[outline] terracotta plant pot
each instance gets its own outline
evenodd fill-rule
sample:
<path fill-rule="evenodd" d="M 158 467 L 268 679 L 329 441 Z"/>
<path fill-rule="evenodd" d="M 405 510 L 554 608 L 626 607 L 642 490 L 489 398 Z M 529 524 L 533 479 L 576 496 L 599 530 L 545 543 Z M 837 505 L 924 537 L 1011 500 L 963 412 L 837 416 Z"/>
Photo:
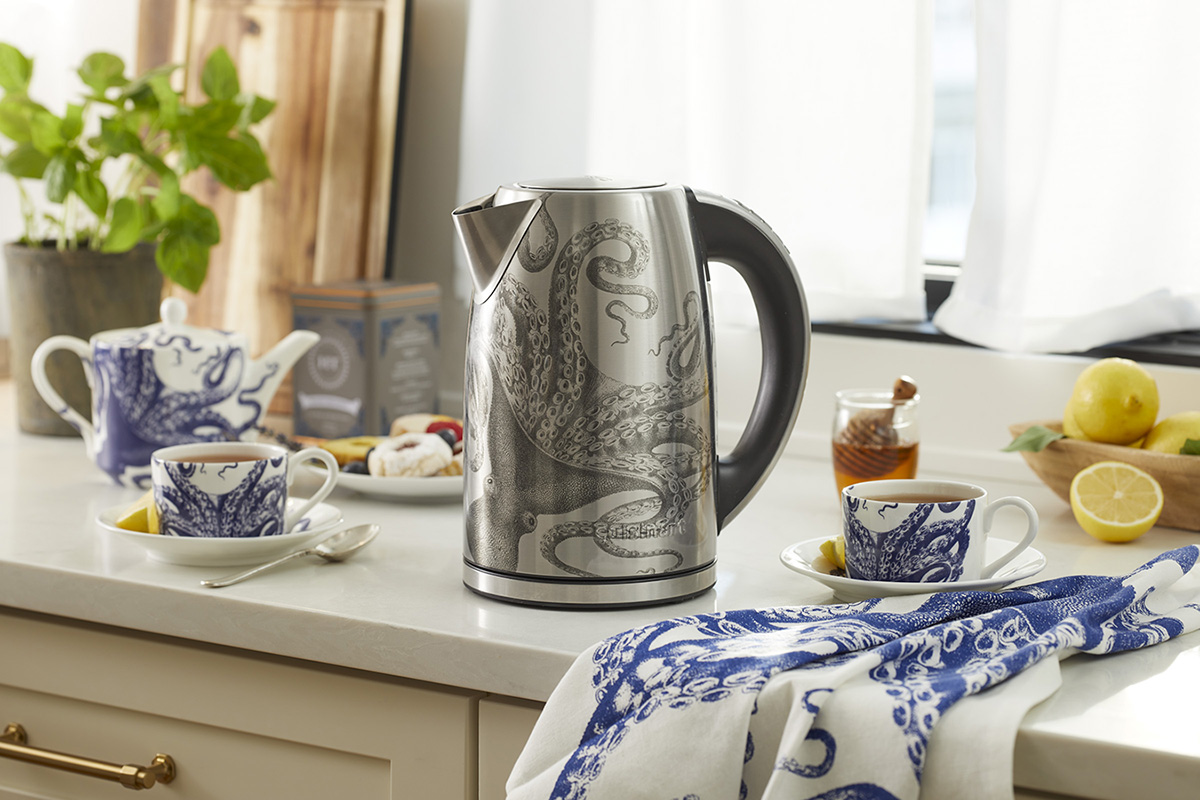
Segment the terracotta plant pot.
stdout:
<path fill-rule="evenodd" d="M 154 259 L 155 244 L 144 243 L 125 253 L 106 254 L 87 250 L 57 251 L 51 242 L 38 248 L 12 243 L 4 245 L 12 323 L 11 346 L 13 379 L 16 386 L 19 429 L 30 433 L 56 435 L 77 435 L 76 431 L 43 401 L 33 385 L 30 368 L 33 353 L 40 343 L 52 335 L 65 334 L 88 340 L 93 334 L 110 329 L 143 326 L 157 321 L 163 281 Z M 47 364 L 48 377 L 67 403 L 82 411 L 91 408 L 90 393 L 79 359 L 66 352 L 53 353 Z"/>

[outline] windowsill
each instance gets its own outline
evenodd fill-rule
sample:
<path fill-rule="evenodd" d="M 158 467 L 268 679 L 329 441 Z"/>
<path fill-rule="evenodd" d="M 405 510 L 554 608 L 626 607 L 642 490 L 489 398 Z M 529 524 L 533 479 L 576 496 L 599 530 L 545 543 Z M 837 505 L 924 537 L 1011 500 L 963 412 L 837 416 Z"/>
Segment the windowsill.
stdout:
<path fill-rule="evenodd" d="M 1123 357 L 1141 362 L 1200 368 L 1200 331 L 1181 331 L 1110 344 L 1081 353 L 1065 354 L 1092 358 Z M 865 320 L 858 322 L 813 322 L 812 332 L 869 338 L 880 338 L 971 347 L 977 346 L 940 332 L 930 321 L 906 323 Z"/>

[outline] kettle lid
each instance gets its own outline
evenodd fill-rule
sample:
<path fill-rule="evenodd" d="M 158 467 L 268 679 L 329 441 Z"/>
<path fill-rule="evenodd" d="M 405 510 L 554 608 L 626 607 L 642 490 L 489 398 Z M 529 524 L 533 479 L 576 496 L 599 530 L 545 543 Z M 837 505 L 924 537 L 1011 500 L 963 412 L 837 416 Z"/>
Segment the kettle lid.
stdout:
<path fill-rule="evenodd" d="M 556 178 L 525 180 L 516 183 L 517 188 L 538 191 L 567 191 L 636 190 L 658 188 L 666 185 L 665 181 L 648 181 L 628 179 L 616 179 L 597 176 L 580 176 L 578 177 Z"/>
<path fill-rule="evenodd" d="M 113 347 L 124 348 L 160 348 L 175 341 L 185 341 L 191 349 L 232 347 L 245 349 L 245 337 L 239 333 L 186 325 L 187 307 L 183 300 L 176 297 L 167 297 L 160 305 L 161 322 L 138 328 L 115 329 L 96 334 L 93 339 Z"/>

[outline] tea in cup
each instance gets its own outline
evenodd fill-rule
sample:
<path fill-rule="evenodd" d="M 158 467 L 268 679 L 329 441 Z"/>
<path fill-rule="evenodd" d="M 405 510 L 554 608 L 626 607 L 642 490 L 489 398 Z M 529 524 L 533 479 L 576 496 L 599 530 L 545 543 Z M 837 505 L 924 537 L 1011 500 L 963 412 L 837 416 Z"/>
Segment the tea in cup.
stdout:
<path fill-rule="evenodd" d="M 1038 514 L 1025 499 L 1009 496 L 989 502 L 987 492 L 982 487 L 957 481 L 913 479 L 874 481 L 853 484 L 842 489 L 843 530 L 847 574 L 852 578 L 874 581 L 914 582 L 958 582 L 991 577 L 1031 544 L 1038 531 Z M 1029 524 L 1021 541 L 997 560 L 984 564 L 987 540 L 995 512 L 1006 506 L 1015 506 L 1025 512 Z"/>
<path fill-rule="evenodd" d="M 151 457 L 151 475 L 161 534 L 196 538 L 240 538 L 278 535 L 290 532 L 303 516 L 327 496 L 337 482 L 338 466 L 333 454 L 320 448 L 309 448 L 293 453 L 277 445 L 235 442 L 182 444 L 155 450 Z M 287 500 L 296 464 L 315 459 L 326 465 L 327 479 L 312 496 L 292 509 L 287 510 Z"/>

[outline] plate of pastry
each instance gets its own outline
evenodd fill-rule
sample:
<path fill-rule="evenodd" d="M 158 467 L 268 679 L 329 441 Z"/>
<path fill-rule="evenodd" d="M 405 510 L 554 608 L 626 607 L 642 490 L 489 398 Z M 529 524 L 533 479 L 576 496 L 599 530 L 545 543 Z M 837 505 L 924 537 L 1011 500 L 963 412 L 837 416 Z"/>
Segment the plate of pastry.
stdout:
<path fill-rule="evenodd" d="M 337 439 L 309 439 L 295 437 L 300 444 L 322 447 L 335 455 L 341 470 L 337 485 L 355 492 L 381 498 L 408 500 L 449 500 L 463 496 L 462 453 L 462 421 L 452 417 L 434 414 L 410 414 L 398 418 L 392 423 L 390 436 L 360 436 Z M 323 467 L 307 464 L 305 468 L 320 474 Z"/>
<path fill-rule="evenodd" d="M 821 546 L 830 537 L 820 537 L 793 544 L 783 550 L 780 556 L 781 562 L 790 569 L 820 582 L 833 590 L 835 599 L 844 602 L 854 602 L 871 598 L 951 591 L 994 591 L 1038 574 L 1048 565 L 1045 556 L 1033 547 L 1027 548 L 991 578 L 975 580 L 937 583 L 870 581 L 851 578 L 833 564 L 821 551 Z M 990 538 L 987 542 L 986 560 L 990 561 L 998 558 L 1014 546 L 1014 542 Z"/>

